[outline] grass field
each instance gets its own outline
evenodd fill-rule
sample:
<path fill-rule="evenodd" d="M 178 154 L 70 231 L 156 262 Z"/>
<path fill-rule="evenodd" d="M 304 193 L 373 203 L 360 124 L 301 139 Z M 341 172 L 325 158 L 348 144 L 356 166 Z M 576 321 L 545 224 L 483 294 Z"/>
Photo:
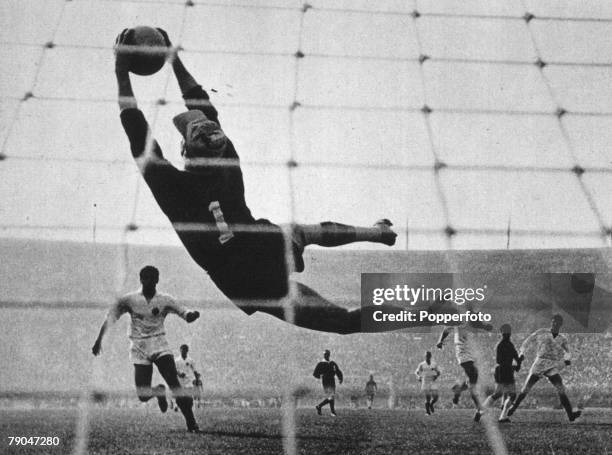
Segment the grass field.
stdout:
<path fill-rule="evenodd" d="M 181 416 L 171 411 L 164 416 L 152 408 L 123 409 L 93 408 L 90 415 L 89 454 L 268 454 L 283 453 L 282 414 L 281 409 L 197 409 L 197 417 L 203 432 L 199 434 L 186 434 Z M 340 409 L 338 418 L 316 415 L 314 409 L 297 410 L 296 427 L 298 454 L 396 454 L 411 453 L 426 454 L 491 453 L 482 424 L 472 422 L 472 410 L 440 411 L 431 418 L 421 411 L 361 410 Z M 517 454 L 547 453 L 552 454 L 604 454 L 612 452 L 612 410 L 588 409 L 580 420 L 571 424 L 567 422 L 562 411 L 522 410 L 515 415 L 512 423 L 501 427 L 509 453 Z M 40 409 L 36 410 L 3 410 L 0 414 L 1 454 L 65 454 L 72 450 L 78 413 L 77 409 Z M 61 444 L 56 447 L 8 447 L 8 436 L 58 436 Z"/>

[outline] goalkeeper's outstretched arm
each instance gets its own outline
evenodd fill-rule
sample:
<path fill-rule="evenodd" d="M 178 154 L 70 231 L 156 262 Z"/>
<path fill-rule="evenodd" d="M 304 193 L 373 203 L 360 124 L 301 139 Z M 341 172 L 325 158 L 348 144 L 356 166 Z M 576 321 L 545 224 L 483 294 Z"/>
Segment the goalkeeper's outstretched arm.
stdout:
<path fill-rule="evenodd" d="M 438 349 L 442 349 L 444 344 L 444 342 L 449 335 L 451 330 L 449 327 L 446 327 L 441 334 L 437 344 L 436 345 Z"/>

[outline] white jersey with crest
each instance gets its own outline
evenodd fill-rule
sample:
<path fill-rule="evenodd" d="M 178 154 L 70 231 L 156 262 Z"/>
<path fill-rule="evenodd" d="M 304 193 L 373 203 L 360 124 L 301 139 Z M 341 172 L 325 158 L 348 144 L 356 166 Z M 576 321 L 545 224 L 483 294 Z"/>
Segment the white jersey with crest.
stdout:
<path fill-rule="evenodd" d="M 543 328 L 535 331 L 524 340 L 519 351 L 519 355 L 523 355 L 531 343 L 536 343 L 536 357 L 530 370 L 530 374 L 554 374 L 559 372 L 565 365 L 564 361 L 571 358 L 569 351 L 567 339 L 564 335 L 560 334 L 554 336 L 549 328 Z"/>
<path fill-rule="evenodd" d="M 196 379 L 195 372 L 197 371 L 194 360 L 188 355 L 184 360 L 181 355 L 175 356 L 175 363 L 180 382 L 182 387 L 185 388 L 193 387 L 194 385 L 193 381 Z"/>
<path fill-rule="evenodd" d="M 107 320 L 111 324 L 115 322 L 125 313 L 129 313 L 131 317 L 131 321 L 128 330 L 128 337 L 133 340 L 145 339 L 153 337 L 165 335 L 164 321 L 168 314 L 173 313 L 184 319 L 185 319 L 188 311 L 184 306 L 177 303 L 170 295 L 158 292 L 148 302 L 140 290 L 125 295 L 116 301 L 108 311 Z"/>
<path fill-rule="evenodd" d="M 422 361 L 418 366 L 415 372 L 416 376 L 420 379 L 423 384 L 428 384 L 434 381 L 437 376 L 439 376 L 440 372 L 436 362 L 432 360 L 428 365 L 426 361 Z"/>

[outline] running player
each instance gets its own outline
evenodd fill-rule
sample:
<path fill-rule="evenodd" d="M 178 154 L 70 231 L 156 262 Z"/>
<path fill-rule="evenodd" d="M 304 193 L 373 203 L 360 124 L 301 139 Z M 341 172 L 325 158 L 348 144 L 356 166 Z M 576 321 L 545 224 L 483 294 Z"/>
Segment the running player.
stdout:
<path fill-rule="evenodd" d="M 326 398 L 322 402 L 315 406 L 318 414 L 322 415 L 322 407 L 329 403 L 331 414 L 334 418 L 337 416 L 335 409 L 335 378 L 337 375 L 340 385 L 343 381 L 343 375 L 336 362 L 330 360 L 330 350 L 324 350 L 324 360 L 318 363 L 315 368 L 313 375 L 316 379 L 321 379 L 324 392 Z"/>
<path fill-rule="evenodd" d="M 478 370 L 476 366 L 475 349 L 473 337 L 473 333 L 474 329 L 493 330 L 491 325 L 478 322 L 473 322 L 467 324 L 450 327 L 446 327 L 441 334 L 437 346 L 438 349 L 442 349 L 446 339 L 452 330 L 454 331 L 454 338 L 455 352 L 457 361 L 464 371 L 467 377 L 467 383 L 462 387 L 454 388 L 454 396 L 452 401 L 454 405 L 458 404 L 461 392 L 467 388 L 477 409 L 473 419 L 478 422 L 482 414 L 483 410 L 479 392 L 477 389 L 478 383 Z"/>
<path fill-rule="evenodd" d="M 426 414 L 430 415 L 435 412 L 434 405 L 438 399 L 438 387 L 436 381 L 441 373 L 436 362 L 432 360 L 432 353 L 428 350 L 425 354 L 425 360 L 419 364 L 415 372 L 416 375 L 421 384 L 421 391 L 425 396 L 426 400 L 425 405 Z"/>
<path fill-rule="evenodd" d="M 135 100 L 128 69 L 130 56 L 121 50 L 132 43 L 133 29 L 126 29 L 117 37 L 115 67 L 118 89 L 121 122 L 129 139 L 132 155 L 159 206 L 172 223 L 182 243 L 195 262 L 206 271 L 218 288 L 248 315 L 260 310 L 286 321 L 285 309 L 276 302 L 271 304 L 265 300 L 277 300 L 288 295 L 288 270 L 304 271 L 302 255 L 305 247 L 313 244 L 329 247 L 364 241 L 393 245 L 397 236 L 391 229 L 392 223 L 386 219 L 379 220 L 371 227 L 355 227 L 333 222 L 325 222 L 313 225 L 292 225 L 291 230 L 291 248 L 293 263 L 287 266 L 285 241 L 281 227 L 267 220 L 253 218 L 245 200 L 243 179 L 238 156 L 233 144 L 222 129 L 217 112 L 207 94 L 184 66 L 179 56 L 170 51 L 173 69 L 188 110 L 176 116 L 173 121 L 183 138 L 181 153 L 186 168 L 182 172 L 164 158 L 158 143 L 150 138 L 149 126 Z M 341 333 L 361 332 L 360 309 L 350 312 L 327 301 L 313 290 L 300 283 L 296 283 L 298 293 L 291 323 L 311 329 Z M 166 33 L 160 29 L 170 50 L 171 43 Z"/>
<path fill-rule="evenodd" d="M 183 343 L 180 347 L 180 354 L 175 357 L 175 362 L 179 380 L 186 396 L 190 396 L 198 402 L 198 407 L 199 407 L 201 396 L 201 374 L 196 370 L 195 361 L 188 355 L 189 351 L 189 346 Z"/>
<path fill-rule="evenodd" d="M 372 408 L 374 398 L 377 391 L 377 384 L 374 380 L 373 375 L 370 375 L 369 379 L 366 383 L 365 389 L 366 397 L 366 401 L 368 409 Z"/>
<path fill-rule="evenodd" d="M 502 412 L 499 417 L 499 422 L 509 422 L 508 411 L 516 396 L 514 372 L 519 372 L 521 365 L 521 360 L 513 344 L 510 339 L 511 333 L 511 325 L 505 324 L 500 327 L 502 338 L 496 348 L 496 364 L 494 377 L 496 385 L 495 391 L 487 397 L 484 403 L 485 408 L 492 406 L 495 401 L 501 397 L 504 397 Z"/>
<path fill-rule="evenodd" d="M 522 344 L 519 353 L 520 361 L 524 360 L 524 354 L 530 343 L 535 342 L 536 346 L 536 356 L 522 390 L 508 411 L 508 417 L 514 413 L 532 388 L 542 377 L 546 377 L 556 389 L 561 403 L 566 412 L 568 419 L 572 422 L 581 416 L 581 411 L 574 411 L 567 395 L 560 373 L 563 368 L 571 364 L 567 338 L 559 332 L 564 321 L 561 315 L 557 314 L 552 317 L 550 328 L 538 329 L 526 338 Z"/>
<path fill-rule="evenodd" d="M 93 356 L 99 355 L 102 349 L 102 341 L 109 326 L 113 324 L 125 313 L 129 313 L 131 320 L 128 335 L 131 341 L 130 359 L 134 365 L 136 390 L 140 401 L 145 402 L 156 396 L 161 413 L 167 412 L 168 404 L 165 393 L 165 386 L 161 384 L 153 388 L 151 384 L 153 369 L 152 365 L 155 364 L 159 372 L 171 389 L 177 404 L 184 416 L 188 431 L 193 432 L 199 431 L 192 409 L 193 401 L 191 397 L 183 396 L 173 356 L 165 336 L 164 322 L 167 315 L 173 313 L 190 323 L 199 317 L 199 311 L 190 311 L 179 304 L 169 295 L 158 292 L 156 288 L 159 280 L 159 270 L 152 266 L 146 266 L 140 270 L 141 289 L 123 296 L 109 309 L 106 319 L 102 325 L 92 349 Z"/>

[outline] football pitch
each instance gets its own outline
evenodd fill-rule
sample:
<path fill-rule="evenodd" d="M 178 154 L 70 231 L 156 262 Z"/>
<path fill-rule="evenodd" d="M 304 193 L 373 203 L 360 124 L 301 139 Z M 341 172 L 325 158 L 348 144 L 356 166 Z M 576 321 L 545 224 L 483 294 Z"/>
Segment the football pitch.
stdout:
<path fill-rule="evenodd" d="M 124 409 L 96 407 L 90 410 L 89 454 L 282 454 L 284 449 L 282 411 L 278 409 L 210 408 L 195 410 L 203 433 L 191 434 L 185 432 L 181 415 L 171 411 L 163 415 L 151 408 Z M 430 417 L 421 411 L 348 409 L 339 409 L 339 417 L 317 416 L 314 409 L 299 408 L 295 414 L 297 454 L 395 454 L 412 453 L 427 454 L 492 453 L 482 424 L 473 423 L 471 410 L 442 410 Z M 500 427 L 509 453 L 516 454 L 546 453 L 551 454 L 606 454 L 612 452 L 612 410 L 587 409 L 580 421 L 569 424 L 562 411 L 544 410 L 520 410 L 514 417 L 513 422 Z M 65 409 L 3 410 L 0 414 L 1 453 L 18 454 L 71 453 L 75 442 L 75 433 L 79 416 L 77 408 Z M 57 447 L 29 446 L 8 446 L 9 436 L 58 436 L 60 443 Z"/>

